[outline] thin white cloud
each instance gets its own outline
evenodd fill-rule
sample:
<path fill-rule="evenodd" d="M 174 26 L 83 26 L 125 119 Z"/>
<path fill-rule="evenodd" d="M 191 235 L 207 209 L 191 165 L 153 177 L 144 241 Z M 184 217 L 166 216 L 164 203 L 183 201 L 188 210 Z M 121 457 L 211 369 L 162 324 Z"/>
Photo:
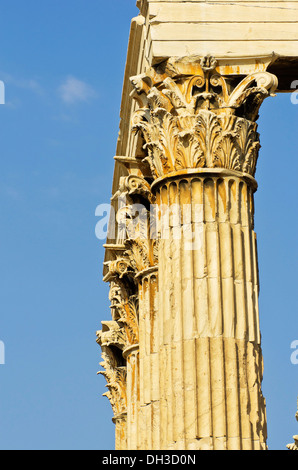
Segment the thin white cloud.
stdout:
<path fill-rule="evenodd" d="M 35 80 L 33 79 L 29 79 L 17 78 L 11 75 L 6 73 L 0 72 L 0 78 L 4 83 L 4 85 L 8 84 L 9 85 L 15 86 L 15 87 L 29 90 L 35 93 L 40 95 L 43 94 L 43 90 L 39 83 Z"/>
<path fill-rule="evenodd" d="M 21 199 L 21 194 L 18 188 L 12 186 L 4 185 L 1 189 L 1 195 L 11 200 L 17 201 Z"/>
<path fill-rule="evenodd" d="M 96 97 L 96 93 L 92 87 L 87 83 L 72 76 L 69 76 L 62 84 L 59 88 L 59 92 L 62 99 L 64 103 L 69 104 L 74 104 L 80 102 L 87 102 L 91 99 Z"/>

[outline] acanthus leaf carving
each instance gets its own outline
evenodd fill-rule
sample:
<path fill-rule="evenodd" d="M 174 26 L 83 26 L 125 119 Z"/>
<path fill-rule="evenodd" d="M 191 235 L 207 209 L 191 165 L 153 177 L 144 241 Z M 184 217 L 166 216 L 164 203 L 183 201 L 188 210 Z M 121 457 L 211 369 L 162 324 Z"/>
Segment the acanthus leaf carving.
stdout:
<path fill-rule="evenodd" d="M 119 320 L 124 326 L 126 334 L 126 347 L 128 346 L 137 345 L 139 342 L 139 303 L 138 296 L 136 295 L 130 297 L 126 302 L 121 305 L 121 312 L 122 314 Z"/>
<path fill-rule="evenodd" d="M 202 142 L 201 135 L 196 116 L 192 115 L 180 117 L 179 122 L 179 127 L 181 130 L 178 134 L 178 139 L 176 151 L 180 159 L 181 164 L 179 166 L 182 168 L 189 166 L 196 168 L 204 167 L 206 162 L 206 158 L 202 146 Z"/>
<path fill-rule="evenodd" d="M 102 322 L 102 330 L 97 332 L 97 343 L 102 347 L 102 355 L 103 361 L 99 364 L 105 369 L 98 373 L 106 377 L 108 391 L 104 394 L 110 401 L 116 418 L 127 411 L 126 383 L 127 369 L 127 365 L 126 360 L 123 356 L 123 351 L 133 342 L 138 340 L 138 313 L 137 302 L 138 296 L 135 294 L 137 287 L 134 281 L 134 271 L 127 256 L 116 256 L 116 259 L 107 263 L 110 272 L 105 276 L 105 280 L 110 283 L 110 293 L 109 297 L 111 302 L 112 321 L 108 321 Z"/>
<path fill-rule="evenodd" d="M 113 282 L 111 287 L 110 298 L 112 302 L 111 309 L 118 311 L 112 313 L 114 320 L 102 322 L 102 330 L 96 333 L 97 338 L 97 342 L 100 346 L 102 350 L 102 357 L 103 361 L 100 364 L 104 370 L 98 373 L 106 378 L 108 391 L 104 395 L 109 399 L 114 412 L 115 416 L 122 413 L 126 412 L 127 403 L 126 394 L 126 378 L 127 370 L 125 362 L 122 356 L 122 353 L 126 346 L 127 340 L 125 329 L 119 320 L 120 316 L 119 311 L 123 296 L 123 290 Z"/>
<path fill-rule="evenodd" d="M 131 264 L 134 268 L 136 273 L 139 273 L 144 270 L 151 267 L 156 266 L 158 261 L 156 248 L 157 240 L 153 238 L 148 237 L 147 239 L 142 239 L 138 238 L 132 239 L 127 240 L 125 244 L 126 248 L 126 255 L 131 259 Z"/>
<path fill-rule="evenodd" d="M 260 146 L 256 122 L 260 106 L 265 98 L 273 95 L 277 87 L 277 78 L 268 72 L 259 72 L 243 77 L 225 77 L 216 70 L 217 60 L 208 56 L 201 59 L 201 67 L 194 76 L 187 75 L 165 76 L 164 69 L 159 81 L 156 70 L 149 71 L 146 77 L 132 78 L 132 84 L 137 83 L 136 92 L 146 97 L 143 108 L 137 111 L 132 120 L 132 129 L 136 132 L 141 132 L 145 142 L 144 147 L 148 154 L 146 159 L 149 163 L 154 177 L 157 178 L 182 169 L 203 168 L 214 168 L 219 167 L 239 171 L 254 176 Z M 145 80 L 143 87 L 140 83 Z"/>
<path fill-rule="evenodd" d="M 126 386 L 127 370 L 125 366 L 119 365 L 117 360 L 114 354 L 112 349 L 104 346 L 102 356 L 103 360 L 100 364 L 104 370 L 99 372 L 99 374 L 104 376 L 107 382 L 106 386 L 109 391 L 102 395 L 105 396 L 109 399 L 115 416 L 122 413 L 125 413 L 127 409 L 127 397 Z"/>

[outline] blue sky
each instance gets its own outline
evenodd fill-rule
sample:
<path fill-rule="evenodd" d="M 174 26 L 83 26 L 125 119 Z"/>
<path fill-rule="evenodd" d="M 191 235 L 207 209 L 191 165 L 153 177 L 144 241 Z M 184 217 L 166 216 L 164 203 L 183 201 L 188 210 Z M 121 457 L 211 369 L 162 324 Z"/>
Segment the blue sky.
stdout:
<path fill-rule="evenodd" d="M 0 0 L 0 80 L 5 82 L 7 104 L 0 106 L 0 257 L 1 298 L 0 341 L 5 342 L 6 364 L 0 367 L 0 449 L 114 449 L 114 426 L 111 421 L 112 413 L 107 399 L 101 397 L 106 381 L 96 375 L 100 358 L 100 349 L 94 340 L 101 321 L 109 319 L 108 286 L 102 283 L 102 265 L 104 253 L 101 242 L 95 238 L 95 210 L 98 204 L 109 202 L 119 121 L 119 113 L 130 21 L 138 12 L 134 0 L 117 0 L 111 3 L 100 0 Z M 298 339 L 297 316 L 297 153 L 298 105 L 291 104 L 290 95 L 280 95 L 264 102 L 259 123 L 262 145 L 257 174 L 259 190 L 256 196 L 256 230 L 258 235 L 261 289 L 260 300 L 261 322 L 265 368 L 263 390 L 266 397 L 270 448 L 283 449 L 298 430 L 294 417 L 298 392 L 298 366 L 291 363 L 291 343 Z"/>

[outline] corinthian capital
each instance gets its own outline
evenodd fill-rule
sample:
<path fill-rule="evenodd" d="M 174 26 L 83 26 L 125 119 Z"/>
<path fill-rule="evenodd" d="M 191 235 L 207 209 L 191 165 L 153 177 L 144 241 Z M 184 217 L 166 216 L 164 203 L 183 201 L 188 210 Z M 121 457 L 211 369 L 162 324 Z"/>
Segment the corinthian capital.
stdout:
<path fill-rule="evenodd" d="M 224 168 L 254 175 L 260 145 L 256 122 L 260 106 L 266 97 L 273 95 L 277 87 L 277 78 L 268 72 L 258 72 L 245 77 L 237 75 L 223 75 L 218 71 L 216 59 L 208 56 L 192 65 L 185 66 L 184 62 L 174 59 L 158 69 L 152 69 L 146 74 L 130 78 L 134 88 L 133 95 L 140 107 L 133 116 L 132 127 L 134 131 L 142 134 L 145 148 L 148 154 L 147 160 L 155 177 L 160 177 L 182 169 L 199 168 Z"/>

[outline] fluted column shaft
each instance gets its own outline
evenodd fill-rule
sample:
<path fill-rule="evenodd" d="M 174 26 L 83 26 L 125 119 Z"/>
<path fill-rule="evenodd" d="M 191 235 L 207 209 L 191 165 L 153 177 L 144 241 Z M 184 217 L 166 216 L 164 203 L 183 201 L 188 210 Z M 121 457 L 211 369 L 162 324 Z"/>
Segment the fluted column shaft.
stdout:
<path fill-rule="evenodd" d="M 126 445 L 124 450 L 131 449 L 136 449 L 137 445 L 138 432 L 139 416 L 139 408 L 140 396 L 139 389 L 140 385 L 139 378 L 139 345 L 134 345 L 126 349 L 123 354 L 127 362 L 127 414 L 126 427 L 127 438 Z"/>
<path fill-rule="evenodd" d="M 262 379 L 262 357 L 260 345 L 258 302 L 258 276 L 256 238 L 253 228 L 253 177 L 249 183 L 235 172 L 214 173 L 206 171 L 199 174 L 187 174 L 165 178 L 155 184 L 157 202 L 162 209 L 161 238 L 159 245 L 159 365 L 161 429 L 161 449 L 265 449 L 266 433 L 265 405 L 260 386 Z M 167 208 L 169 216 L 167 224 Z"/>
<path fill-rule="evenodd" d="M 115 425 L 115 449 L 118 450 L 126 450 L 127 448 L 127 413 L 122 413 L 124 414 L 116 416 L 112 419 Z"/>
<path fill-rule="evenodd" d="M 136 277 L 139 286 L 138 291 L 138 302 L 139 306 L 138 325 L 138 335 L 139 343 L 129 347 L 124 350 L 123 355 L 126 360 L 127 366 L 127 408 L 126 431 L 125 444 L 123 441 L 117 450 L 125 450 L 160 449 L 160 421 L 159 398 L 159 371 L 158 348 L 158 271 L 157 266 L 152 266 L 138 273 Z"/>
<path fill-rule="evenodd" d="M 140 302 L 140 316 L 139 320 L 140 342 L 140 418 L 142 427 L 138 435 L 138 449 L 150 449 L 156 450 L 160 449 L 160 431 L 161 427 L 160 416 L 160 395 L 159 378 L 160 374 L 158 334 L 159 324 L 158 299 L 158 276 L 157 267 L 153 267 L 141 273 Z"/>
<path fill-rule="evenodd" d="M 117 212 L 119 231 L 117 241 L 123 248 L 122 260 L 115 251 L 105 280 L 118 279 L 120 287 L 120 295 L 115 296 L 113 321 L 105 325 L 105 332 L 99 332 L 99 345 L 108 347 L 108 356 L 104 362 L 111 403 L 116 413 L 127 412 L 126 431 L 118 448 L 181 450 L 214 449 L 241 450 L 266 449 L 266 410 L 261 388 L 263 371 L 258 308 L 259 290 L 253 195 L 258 186 L 254 178 L 260 145 L 256 122 L 260 107 L 265 98 L 273 95 L 278 85 L 275 75 L 251 65 L 247 75 L 237 68 L 227 68 L 217 59 L 208 55 L 204 57 L 172 57 L 149 69 L 143 74 L 130 78 L 133 88 L 132 95 L 140 105 L 133 114 L 130 128 L 137 136 L 135 157 L 117 157 L 128 171 L 128 176 L 121 178 L 113 199 L 129 195 L 128 203 Z M 158 206 L 158 230 L 151 233 L 155 218 L 146 219 L 152 204 Z M 121 434 L 120 421 L 116 429 L 117 436 Z M 117 397 L 122 397 L 121 407 L 117 406 Z"/>

